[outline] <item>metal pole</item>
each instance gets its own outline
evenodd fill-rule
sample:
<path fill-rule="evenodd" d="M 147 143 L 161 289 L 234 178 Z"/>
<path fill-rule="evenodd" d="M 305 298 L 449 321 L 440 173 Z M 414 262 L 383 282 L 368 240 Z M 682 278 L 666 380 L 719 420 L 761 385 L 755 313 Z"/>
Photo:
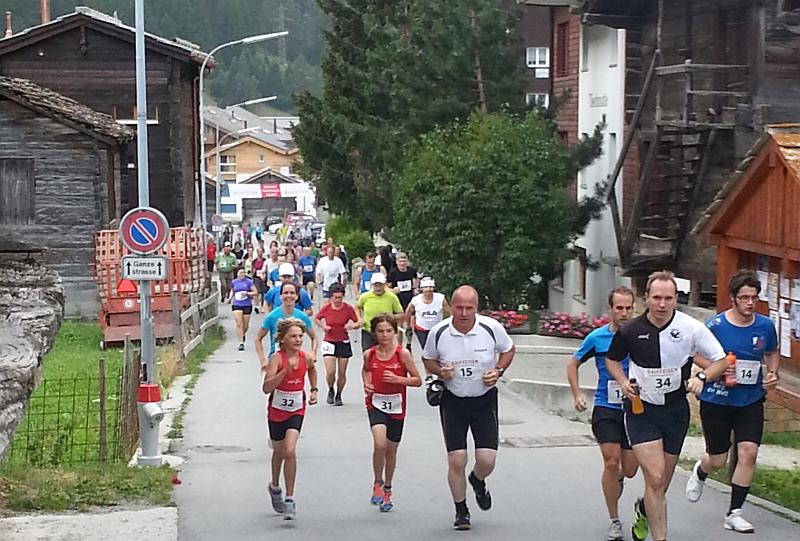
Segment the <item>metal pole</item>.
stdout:
<path fill-rule="evenodd" d="M 219 153 L 217 150 L 216 157 L 216 213 L 219 217 L 221 214 L 221 186 L 222 188 L 220 159 Z M 217 121 L 216 128 L 215 146 L 218 150 L 220 142 L 219 134 L 220 136 L 219 123 Z M 218 248 L 221 248 L 220 243 L 221 236 L 222 231 L 216 231 L 216 240 Z"/>
<path fill-rule="evenodd" d="M 149 207 L 149 175 L 147 129 L 146 67 L 145 58 L 144 19 L 144 0 L 135 0 L 135 22 L 136 28 L 135 41 L 136 75 L 137 133 L 138 202 L 140 207 Z M 155 347 L 152 324 L 150 281 L 140 281 L 139 287 L 140 299 L 141 355 L 141 361 L 145 371 L 145 382 L 151 384 L 157 383 L 156 367 L 154 360 Z M 148 430 L 158 434 L 158 424 L 141 425 L 142 414 L 140 410 L 140 434 L 142 434 L 142 452 L 138 461 L 140 465 L 161 465 L 161 457 L 158 451 L 158 438 L 149 437 Z M 145 449 L 145 441 L 150 444 Z"/>

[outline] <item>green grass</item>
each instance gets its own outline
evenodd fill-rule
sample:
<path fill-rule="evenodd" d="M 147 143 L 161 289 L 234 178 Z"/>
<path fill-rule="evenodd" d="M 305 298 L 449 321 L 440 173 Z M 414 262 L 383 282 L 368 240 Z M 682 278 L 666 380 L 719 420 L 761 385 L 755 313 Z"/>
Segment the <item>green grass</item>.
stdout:
<path fill-rule="evenodd" d="M 775 445 L 797 449 L 800 449 L 800 432 L 765 432 L 763 435 L 762 444 L 768 444 Z"/>

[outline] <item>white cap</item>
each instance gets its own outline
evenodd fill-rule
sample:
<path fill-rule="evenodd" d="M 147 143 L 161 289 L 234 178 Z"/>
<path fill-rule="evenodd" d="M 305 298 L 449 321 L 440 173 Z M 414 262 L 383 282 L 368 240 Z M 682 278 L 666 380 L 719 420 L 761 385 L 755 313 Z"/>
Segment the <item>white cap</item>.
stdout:
<path fill-rule="evenodd" d="M 429 277 L 423 277 L 420 283 L 420 287 L 422 288 L 429 287 L 434 287 L 435 289 L 435 282 L 433 278 Z"/>
<path fill-rule="evenodd" d="M 224 247 L 229 247 L 231 246 L 231 242 L 229 241 L 227 241 L 224 243 Z"/>
<path fill-rule="evenodd" d="M 278 272 L 279 276 L 294 276 L 295 274 L 294 266 L 290 263 L 283 263 L 278 267 Z"/>
<path fill-rule="evenodd" d="M 372 274 L 370 282 L 373 284 L 377 283 L 386 284 L 386 278 L 383 273 L 377 272 Z"/>

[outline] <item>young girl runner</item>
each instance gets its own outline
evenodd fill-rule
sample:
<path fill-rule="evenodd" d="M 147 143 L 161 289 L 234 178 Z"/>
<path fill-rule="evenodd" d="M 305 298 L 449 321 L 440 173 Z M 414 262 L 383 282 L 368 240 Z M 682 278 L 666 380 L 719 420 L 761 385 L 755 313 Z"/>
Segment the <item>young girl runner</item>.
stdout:
<path fill-rule="evenodd" d="M 308 404 L 313 405 L 317 404 L 317 375 L 313 356 L 307 354 L 301 350 L 306 325 L 298 319 L 288 318 L 278 322 L 277 342 L 280 346 L 280 350 L 272 355 L 267 366 L 262 389 L 265 394 L 269 394 L 268 411 L 268 421 L 272 450 L 271 470 L 272 476 L 269 491 L 273 508 L 278 513 L 282 513 L 285 520 L 293 520 L 296 509 L 294 498 L 295 481 L 297 470 L 296 447 L 305 413 L 306 401 L 304 379 L 307 374 L 311 389 Z M 285 500 L 280 487 L 280 474 L 282 466 L 286 491 Z"/>
<path fill-rule="evenodd" d="M 394 342 L 398 327 L 393 315 L 380 313 L 371 320 L 371 328 L 376 337 L 377 345 L 365 352 L 362 373 L 367 411 L 374 443 L 373 456 L 374 481 L 371 503 L 379 506 L 380 512 L 388 512 L 393 508 L 392 497 L 392 481 L 396 465 L 397 451 L 401 439 L 406 411 L 406 386 L 421 387 L 421 379 L 410 353 Z"/>

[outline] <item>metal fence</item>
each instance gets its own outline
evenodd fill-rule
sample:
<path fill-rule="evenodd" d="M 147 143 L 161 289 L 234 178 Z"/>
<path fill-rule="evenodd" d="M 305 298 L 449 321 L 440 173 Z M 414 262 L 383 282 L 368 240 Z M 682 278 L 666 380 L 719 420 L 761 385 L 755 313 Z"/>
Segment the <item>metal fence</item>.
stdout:
<path fill-rule="evenodd" d="M 110 371 L 104 359 L 99 359 L 97 377 L 45 378 L 34 392 L 4 460 L 6 465 L 65 466 L 107 462 L 127 462 L 135 450 L 138 439 L 136 394 L 139 378 L 139 358 L 127 340 L 122 365 Z"/>

